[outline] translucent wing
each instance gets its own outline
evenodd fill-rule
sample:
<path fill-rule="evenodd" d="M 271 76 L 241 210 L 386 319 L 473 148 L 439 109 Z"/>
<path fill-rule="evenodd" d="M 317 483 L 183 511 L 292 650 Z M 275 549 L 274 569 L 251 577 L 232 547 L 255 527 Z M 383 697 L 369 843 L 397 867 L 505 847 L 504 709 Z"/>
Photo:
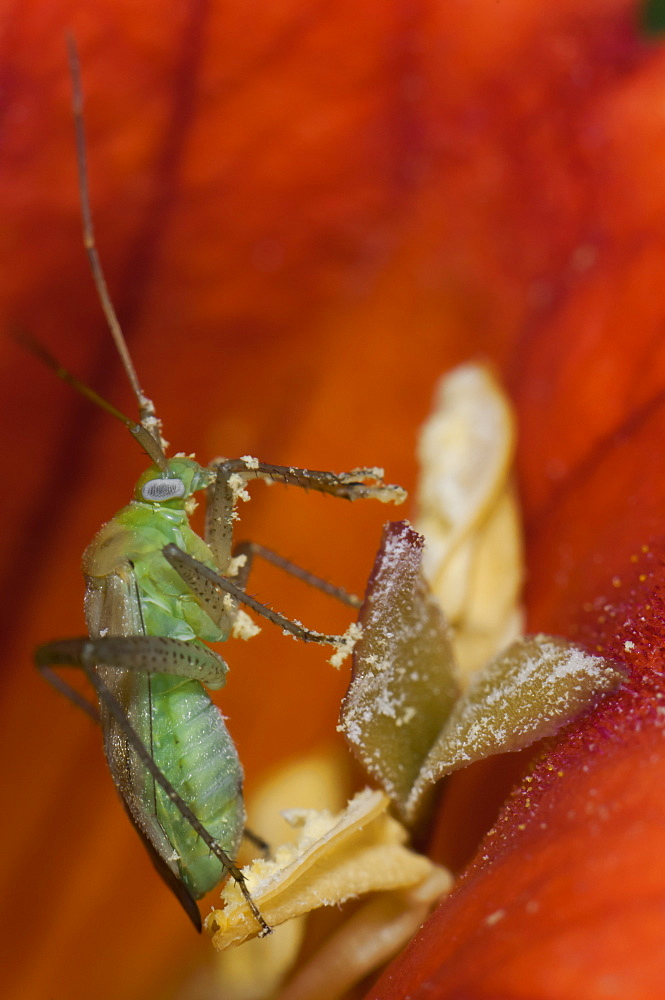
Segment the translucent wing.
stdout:
<path fill-rule="evenodd" d="M 100 718 L 106 756 L 114 782 L 128 815 L 144 843 L 154 865 L 166 883 L 177 896 L 196 926 L 200 928 L 200 915 L 193 898 L 182 881 L 173 849 L 156 816 L 154 781 L 106 705 L 101 701 Z M 86 577 L 85 615 L 90 637 L 143 635 L 143 627 L 132 566 L 128 563 L 103 577 Z M 149 749 L 151 744 L 150 700 L 149 695 L 150 676 L 144 672 L 98 667 L 97 672 L 106 686 L 124 709 L 128 721 L 145 747 Z"/>

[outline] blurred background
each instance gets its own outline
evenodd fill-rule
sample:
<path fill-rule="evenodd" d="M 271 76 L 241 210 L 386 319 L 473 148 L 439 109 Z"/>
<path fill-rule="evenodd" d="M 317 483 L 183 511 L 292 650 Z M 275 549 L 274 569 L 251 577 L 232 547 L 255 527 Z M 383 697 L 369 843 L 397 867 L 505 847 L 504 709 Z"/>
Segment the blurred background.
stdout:
<path fill-rule="evenodd" d="M 99 248 L 112 296 L 146 392 L 153 397 L 173 451 L 194 452 L 203 463 L 220 454 L 339 471 L 362 465 L 384 465 L 388 481 L 414 487 L 416 430 L 428 411 L 434 382 L 451 365 L 470 357 L 490 359 L 512 390 L 524 419 L 519 468 L 533 544 L 549 549 L 541 516 L 558 484 L 584 453 L 584 434 L 602 436 L 617 407 L 653 391 L 663 348 L 619 402 L 607 392 L 626 365 L 625 352 L 597 351 L 639 284 L 640 310 L 631 320 L 660 329 L 663 237 L 642 224 L 662 218 L 661 124 L 649 112 L 665 82 L 662 58 L 637 32 L 635 6 L 626 2 L 500 3 L 278 0 L 268 5 L 226 0 L 154 2 L 36 0 L 6 4 L 1 27 L 0 260 L 3 550 L 0 733 L 2 775 L 2 978 L 7 997 L 58 1000 L 167 997 L 211 954 L 157 878 L 115 795 L 95 727 L 37 677 L 31 654 L 37 642 L 83 633 L 81 554 L 99 526 L 127 502 L 145 459 L 124 428 L 71 391 L 10 339 L 29 332 L 78 375 L 131 416 L 135 405 L 107 332 L 82 248 L 65 31 L 75 36 L 82 65 L 92 204 Z M 225 646 L 230 678 L 219 698 L 246 769 L 248 792 L 279 761 L 334 743 L 338 705 L 348 674 L 331 669 L 324 651 L 300 646 L 266 625 L 257 640 Z M 238 532 L 361 594 L 386 520 L 408 516 L 411 509 L 355 504 L 256 483 Z M 250 590 L 277 608 L 323 630 L 345 629 L 349 613 L 268 569 L 257 574 Z M 531 589 L 532 621 L 546 628 L 552 595 Z M 655 251 L 649 261 L 616 238 L 634 231 Z M 576 347 L 564 365 L 558 347 L 570 328 Z M 564 429 L 551 406 L 565 397 L 571 410 Z"/>

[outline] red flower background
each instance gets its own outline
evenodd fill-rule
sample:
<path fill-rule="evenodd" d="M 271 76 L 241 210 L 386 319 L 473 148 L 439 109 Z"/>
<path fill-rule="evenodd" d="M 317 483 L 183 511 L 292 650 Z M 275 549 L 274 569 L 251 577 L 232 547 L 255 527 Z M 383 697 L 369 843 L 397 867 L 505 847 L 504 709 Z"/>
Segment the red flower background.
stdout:
<path fill-rule="evenodd" d="M 414 485 L 414 437 L 439 372 L 468 357 L 491 358 L 515 398 L 520 424 L 519 473 L 527 527 L 529 626 L 577 638 L 631 664 L 631 684 L 550 744 L 529 779 L 513 793 L 455 893 L 376 987 L 373 997 L 661 997 L 665 919 L 665 769 L 660 704 L 665 477 L 658 454 L 665 431 L 665 228 L 665 55 L 637 32 L 635 5 L 618 0 L 489 3 L 281 2 L 265 5 L 194 0 L 180 4 L 40 1 L 8 6 L 1 29 L 3 136 L 0 171 L 3 324 L 7 333 L 28 329 L 107 397 L 134 412 L 91 286 L 81 246 L 64 30 L 75 32 L 83 65 L 95 220 L 108 281 L 146 388 L 155 398 L 174 447 L 208 457 L 249 453 L 277 462 L 341 469 L 368 463 L 386 465 L 389 480 Z M 95 728 L 40 681 L 30 663 L 36 641 L 82 633 L 80 554 L 100 523 L 125 503 L 143 460 L 123 428 L 76 396 L 6 338 L 1 346 L 4 425 L 3 659 L 0 728 L 3 768 L 3 985 L 10 997 L 161 997 L 209 953 L 154 875 L 110 785 Z M 331 739 L 343 681 L 322 655 L 265 631 L 251 645 L 229 644 L 230 677 L 221 699 L 246 767 L 248 788 L 280 760 Z M 352 589 L 362 590 L 387 511 L 257 486 L 242 531 Z M 435 847 L 441 857 L 468 858 L 507 785 L 496 763 L 456 777 L 441 805 Z M 254 588 L 277 606 L 325 628 L 340 628 L 347 616 L 269 573 Z"/>

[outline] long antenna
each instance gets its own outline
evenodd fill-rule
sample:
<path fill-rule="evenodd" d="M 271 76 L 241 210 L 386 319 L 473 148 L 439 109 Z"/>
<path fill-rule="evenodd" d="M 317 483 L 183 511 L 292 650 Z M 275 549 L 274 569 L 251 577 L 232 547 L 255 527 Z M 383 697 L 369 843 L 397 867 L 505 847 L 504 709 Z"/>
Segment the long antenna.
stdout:
<path fill-rule="evenodd" d="M 76 377 L 48 352 L 44 346 L 26 333 L 16 335 L 16 340 L 56 374 L 60 378 L 93 403 L 123 423 L 130 431 L 149 458 L 161 469 L 165 471 L 168 467 L 168 463 L 160 444 L 145 426 L 129 418 L 85 383 Z"/>
<path fill-rule="evenodd" d="M 92 217 L 87 166 L 87 147 L 83 111 L 83 94 L 79 56 L 74 38 L 71 34 L 67 34 L 67 45 L 72 88 L 72 107 L 75 130 L 77 163 L 84 246 L 87 254 L 96 290 L 110 331 L 138 403 L 140 422 L 158 441 L 161 449 L 164 445 L 160 431 L 160 427 L 152 400 L 143 392 L 109 293 L 97 248 Z"/>

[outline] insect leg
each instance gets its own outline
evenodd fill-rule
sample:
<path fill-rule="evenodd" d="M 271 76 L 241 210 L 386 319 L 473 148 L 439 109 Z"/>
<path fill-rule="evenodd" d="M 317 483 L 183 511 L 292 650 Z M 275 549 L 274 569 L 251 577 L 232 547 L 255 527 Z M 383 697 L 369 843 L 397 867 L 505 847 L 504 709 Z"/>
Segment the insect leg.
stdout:
<path fill-rule="evenodd" d="M 198 932 L 201 932 L 201 917 L 196 901 L 186 886 L 156 850 L 146 832 L 136 821 L 125 800 L 121 797 L 130 820 L 144 844 L 148 855 L 160 876 L 178 899 Z M 43 644 L 36 652 L 44 662 L 37 662 L 37 667 L 44 678 L 59 692 L 80 708 L 99 725 L 100 721 L 100 714 L 96 707 L 74 689 L 46 664 L 58 658 L 57 651 L 52 653 L 52 644 Z M 80 639 L 81 644 L 88 640 Z M 81 664 L 66 664 L 78 666 Z"/>
<path fill-rule="evenodd" d="M 261 928 L 259 937 L 271 933 L 271 929 L 260 912 L 247 888 L 244 876 L 231 859 L 200 822 L 194 813 L 161 771 L 129 723 L 123 708 L 97 674 L 94 661 L 90 661 L 86 655 L 81 665 L 91 683 L 140 759 L 167 796 L 237 883 L 254 918 Z"/>
<path fill-rule="evenodd" d="M 245 556 L 245 561 L 233 578 L 233 582 L 243 589 L 245 588 L 254 557 L 259 557 L 317 589 L 353 608 L 359 608 L 362 603 L 361 599 L 354 595 L 347 592 L 344 588 L 338 587 L 306 570 L 270 549 L 252 541 L 244 541 L 234 547 L 233 557 Z"/>
<path fill-rule="evenodd" d="M 243 836 L 258 849 L 265 857 L 269 857 L 270 853 L 270 845 L 262 838 L 247 827 L 245 826 L 243 830 Z"/>
<path fill-rule="evenodd" d="M 198 598 L 213 621 L 220 623 L 227 621 L 229 595 L 234 599 L 244 604 L 274 624 L 305 642 L 314 642 L 336 646 L 347 642 L 342 636 L 331 635 L 308 629 L 300 623 L 291 620 L 247 594 L 233 581 L 219 574 L 183 551 L 173 544 L 168 544 L 162 551 L 165 558 L 181 577 L 193 593 Z"/>
<path fill-rule="evenodd" d="M 39 647 L 39 651 L 44 651 L 44 663 L 37 662 L 38 670 L 51 686 L 90 717 L 97 725 L 100 721 L 99 712 L 95 706 L 51 669 L 47 664 L 52 662 L 49 655 L 50 644 Z"/>
<path fill-rule="evenodd" d="M 226 571 L 231 557 L 232 535 L 235 503 L 245 484 L 250 479 L 263 479 L 269 482 L 279 482 L 305 489 L 310 489 L 352 501 L 358 499 L 373 498 L 383 502 L 401 503 L 406 497 L 405 491 L 398 486 L 383 483 L 381 469 L 357 469 L 347 473 L 336 474 L 331 472 L 273 465 L 246 457 L 241 459 L 221 460 L 211 466 L 216 472 L 215 482 L 209 487 L 206 520 L 206 540 L 213 552 L 216 564 L 221 574 Z"/>
<path fill-rule="evenodd" d="M 254 478 L 280 482 L 306 489 L 310 489 L 353 501 L 358 499 L 373 498 L 382 502 L 401 503 L 406 497 L 405 491 L 397 485 L 384 483 L 381 478 L 383 470 L 375 468 L 361 468 L 338 474 L 328 471 L 274 465 L 246 457 L 213 463 L 218 479 L 229 479 L 233 475 L 237 475 L 246 480 Z"/>
<path fill-rule="evenodd" d="M 226 665 L 218 656 L 206 647 L 164 637 L 142 636 L 113 637 L 94 640 L 84 637 L 53 642 L 39 647 L 34 655 L 38 668 L 49 672 L 48 665 L 67 665 L 83 669 L 90 683 L 147 770 L 181 814 L 237 883 L 254 917 L 261 928 L 261 936 L 271 932 L 247 889 L 244 877 L 233 861 L 201 823 L 194 812 L 165 776 L 129 722 L 125 710 L 100 677 L 96 668 L 101 666 L 150 673 L 170 673 L 202 680 L 210 685 L 210 678 L 221 686 L 226 672 Z M 183 901 L 182 892 L 187 890 L 178 889 L 170 879 L 170 885 Z M 185 904 L 187 910 L 192 917 L 191 909 Z"/>
<path fill-rule="evenodd" d="M 149 674 L 159 673 L 185 677 L 196 680 L 213 689 L 222 687 L 225 681 L 227 666 L 220 656 L 200 643 L 158 636 L 133 635 L 129 636 L 111 636 L 95 639 L 84 637 L 55 641 L 37 648 L 35 655 L 36 664 L 42 673 L 51 666 L 72 666 L 84 668 L 86 662 L 100 666 Z M 60 682 L 67 688 L 66 682 Z"/>
<path fill-rule="evenodd" d="M 207 488 L 207 499 L 204 537 L 212 552 L 215 563 L 221 574 L 227 572 L 232 555 L 234 513 L 237 496 L 237 492 L 233 490 L 229 481 L 229 476 L 220 472 L 221 466 L 217 470 L 215 481 Z"/>

